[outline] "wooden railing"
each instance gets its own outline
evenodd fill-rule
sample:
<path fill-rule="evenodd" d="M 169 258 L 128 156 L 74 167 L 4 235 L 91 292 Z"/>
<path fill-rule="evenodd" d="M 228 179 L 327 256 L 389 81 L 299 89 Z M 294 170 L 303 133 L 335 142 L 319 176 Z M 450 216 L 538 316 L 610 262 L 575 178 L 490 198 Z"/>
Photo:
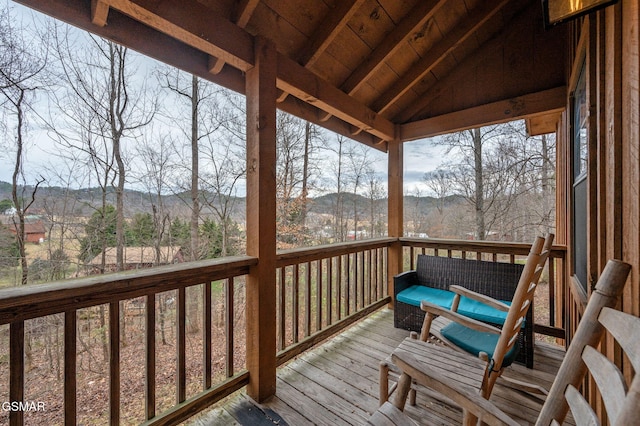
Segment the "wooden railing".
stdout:
<path fill-rule="evenodd" d="M 239 257 L 196 262 L 85 278 L 69 281 L 0 290 L 0 324 L 9 324 L 9 354 L 8 394 L 2 395 L 5 405 L 0 423 L 10 425 L 60 423 L 62 418 L 44 420 L 31 410 L 13 409 L 6 402 L 31 401 L 50 413 L 63 410 L 65 424 L 80 424 L 85 410 L 93 411 L 91 422 L 118 424 L 125 423 L 174 424 L 189 417 L 215 401 L 248 384 L 248 372 L 234 368 L 234 306 L 235 280 L 241 282 L 257 259 L 243 256 Z M 32 364 L 36 343 L 34 335 L 34 321 L 50 318 L 54 324 L 62 315 L 63 343 L 63 378 L 57 398 L 62 407 L 45 406 L 52 401 L 40 401 L 42 386 L 57 386 L 31 373 L 44 365 L 25 365 L 25 360 Z M 78 361 L 87 350 L 86 339 L 91 339 L 91 333 L 82 335 L 84 329 L 93 327 L 93 334 L 103 335 L 108 386 L 105 393 L 87 407 L 85 401 L 80 408 L 78 397 L 98 391 L 99 384 L 89 381 L 78 388 Z M 142 399 L 144 410 L 137 418 L 121 418 L 121 408 L 132 397 L 122 385 L 124 379 L 129 387 L 140 385 L 129 381 L 127 375 L 136 376 L 136 369 L 121 362 L 121 355 L 137 336 L 127 336 L 123 329 L 132 326 L 129 319 L 132 308 L 144 317 L 141 321 L 143 349 L 126 360 L 139 365 L 144 371 Z M 168 346 L 174 348 L 175 370 L 171 373 L 175 380 L 170 396 L 158 394 L 160 373 L 156 359 L 160 345 L 156 340 L 158 323 L 168 321 L 171 316 L 174 336 Z M 187 391 L 187 358 L 193 357 L 194 344 L 187 347 L 187 325 L 193 326 L 192 313 L 198 312 L 198 327 L 202 334 L 198 346 L 201 352 L 201 390 L 190 397 Z M 224 299 L 225 336 L 212 336 L 212 288 L 216 281 Z M 224 373 L 216 375 L 218 381 L 213 383 L 212 349 L 215 345 L 224 347 Z M 199 308 L 188 305 L 186 293 L 194 291 Z M 97 308 L 101 308 L 102 328 L 91 324 L 91 318 L 98 318 Z M 108 402 L 107 413 L 101 413 L 100 400 Z M 158 413 L 157 406 L 168 405 L 168 409 Z M 45 332 L 49 339 L 53 328 Z M 162 377 L 168 366 L 162 365 Z M 174 396 L 172 403 L 163 401 Z"/>
<path fill-rule="evenodd" d="M 93 422 L 163 424 L 177 424 L 247 384 L 250 378 L 244 364 L 245 302 L 244 277 L 259 260 L 252 257 L 242 256 L 82 278 L 70 281 L 0 290 L 0 402 L 39 400 L 38 390 L 45 384 L 38 372 L 46 362 L 58 381 L 51 386 L 58 387 L 59 407 L 47 407 L 47 415 L 58 414 L 54 422 L 69 424 Z M 277 365 L 283 363 L 390 302 L 388 291 L 388 248 L 399 239 L 382 238 L 279 252 L 277 256 L 277 320 Z M 405 270 L 413 267 L 417 254 L 470 257 L 496 261 L 517 262 L 528 254 L 529 245 L 524 244 L 401 238 L 400 242 L 404 247 Z M 555 300 L 564 300 L 564 286 L 565 248 L 554 247 L 549 265 L 547 303 L 553 313 Z M 52 419 L 36 412 L 9 409 L 0 411 L 0 424 L 53 423 Z M 555 318 L 551 315 L 546 324 L 536 324 L 536 332 L 564 338 L 564 330 L 555 326 Z M 88 339 L 103 347 L 102 356 L 87 355 Z M 123 408 L 130 404 L 130 387 L 139 400 L 133 416 Z M 100 365 L 107 373 L 90 380 L 83 377 L 84 371 L 100 370 Z M 56 368 L 57 354 L 47 349 L 59 343 L 62 367 Z M 88 406 L 97 394 L 104 408 Z M 46 332 L 38 332 L 35 325 L 48 323 Z M 39 350 L 49 356 L 33 356 Z"/>
<path fill-rule="evenodd" d="M 388 303 L 390 299 L 387 289 L 387 248 L 394 239 L 390 238 L 377 239 L 315 247 L 310 249 L 296 249 L 280 252 L 277 259 L 278 291 L 278 366 L 321 341 Z"/>
<path fill-rule="evenodd" d="M 405 269 L 414 269 L 416 259 L 418 254 L 423 254 L 484 260 L 496 262 L 524 262 L 529 252 L 530 244 L 481 241 L 473 241 L 430 239 L 400 238 L 405 250 Z M 566 247 L 560 246 L 553 246 L 547 263 L 546 272 L 540 282 L 547 288 L 546 294 L 537 289 L 536 299 L 533 306 L 535 322 L 534 332 L 539 334 L 561 339 L 565 338 L 564 324 L 557 308 L 563 309 L 563 303 L 567 289 L 565 281 L 566 253 Z"/>

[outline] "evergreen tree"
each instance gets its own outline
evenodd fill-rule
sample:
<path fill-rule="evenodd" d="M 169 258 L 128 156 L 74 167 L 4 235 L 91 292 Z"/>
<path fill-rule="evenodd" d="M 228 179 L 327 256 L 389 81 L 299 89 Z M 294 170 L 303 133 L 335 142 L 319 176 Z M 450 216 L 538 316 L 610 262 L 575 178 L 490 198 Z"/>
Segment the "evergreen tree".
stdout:
<path fill-rule="evenodd" d="M 85 235 L 80 242 L 80 250 L 79 259 L 86 263 L 90 262 L 94 257 L 100 253 L 106 248 L 116 246 L 116 208 L 112 205 L 108 205 L 103 209 L 99 209 L 94 212 L 85 226 Z"/>

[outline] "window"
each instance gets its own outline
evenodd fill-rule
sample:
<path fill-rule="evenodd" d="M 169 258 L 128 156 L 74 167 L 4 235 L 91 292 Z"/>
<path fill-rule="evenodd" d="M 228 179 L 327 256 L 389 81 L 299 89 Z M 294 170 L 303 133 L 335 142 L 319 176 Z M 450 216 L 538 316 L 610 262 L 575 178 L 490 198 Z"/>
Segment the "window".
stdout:
<path fill-rule="evenodd" d="M 573 267 L 574 275 L 586 292 L 588 283 L 587 276 L 587 234 L 588 230 L 587 217 L 587 183 L 588 161 L 588 116 L 585 65 L 583 64 L 574 93 L 572 105 L 572 130 L 572 157 L 573 181 L 572 214 L 573 218 L 572 225 L 572 237 Z"/>

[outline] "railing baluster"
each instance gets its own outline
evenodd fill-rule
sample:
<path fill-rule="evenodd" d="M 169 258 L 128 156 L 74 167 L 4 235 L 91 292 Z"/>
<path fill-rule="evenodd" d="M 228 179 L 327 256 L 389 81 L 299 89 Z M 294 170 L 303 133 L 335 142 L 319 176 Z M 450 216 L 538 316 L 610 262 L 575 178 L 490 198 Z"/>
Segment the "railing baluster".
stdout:
<path fill-rule="evenodd" d="M 347 253 L 346 258 L 346 296 L 345 300 L 346 308 L 346 316 L 350 315 L 351 311 L 351 285 L 352 281 L 351 266 L 351 255 Z"/>
<path fill-rule="evenodd" d="M 316 331 L 322 330 L 322 315 L 323 311 L 322 306 L 322 298 L 323 288 L 322 281 L 323 277 L 322 270 L 322 258 L 316 261 L 317 265 L 316 293 Z"/>
<path fill-rule="evenodd" d="M 548 289 L 549 311 L 549 322 L 550 326 L 555 327 L 555 312 L 556 308 L 555 299 L 555 261 L 553 258 L 549 258 L 548 263 Z"/>
<path fill-rule="evenodd" d="M 17 321 L 10 324 L 10 377 L 9 398 L 10 402 L 22 402 L 24 398 L 24 321 Z M 11 410 L 9 416 L 10 422 L 10 426 L 22 426 L 24 422 L 23 410 Z"/>
<path fill-rule="evenodd" d="M 145 404 L 145 410 L 147 421 L 155 416 L 155 405 L 156 395 L 155 391 L 156 377 L 156 348 L 156 333 L 155 329 L 156 325 L 156 294 L 149 294 L 146 298 L 145 326 L 146 330 L 146 341 L 145 345 L 146 357 L 146 381 Z"/>
<path fill-rule="evenodd" d="M 311 263 L 307 261 L 305 271 L 305 282 L 306 286 L 305 293 L 305 337 L 308 337 L 311 333 L 311 290 L 312 286 L 311 279 L 312 276 L 311 271 Z"/>
<path fill-rule="evenodd" d="M 374 297 L 377 301 L 380 297 L 380 291 L 378 271 L 379 271 L 378 267 L 379 251 L 381 249 L 374 249 L 373 251 L 374 261 L 373 259 L 372 264 L 374 271 Z"/>
<path fill-rule="evenodd" d="M 278 346 L 279 350 L 283 350 L 285 348 L 286 318 L 286 267 L 281 267 L 279 271 L 279 279 L 280 283 L 279 288 L 279 313 L 280 317 L 279 328 L 279 337 Z"/>
<path fill-rule="evenodd" d="M 226 351 L 226 377 L 232 377 L 234 373 L 234 311 L 235 313 L 234 304 L 234 290 L 235 292 L 234 278 L 231 277 L 225 280 L 225 329 Z"/>
<path fill-rule="evenodd" d="M 365 279 L 364 256 L 364 251 L 362 251 L 355 254 L 355 255 L 358 260 L 356 266 L 358 279 L 357 283 L 359 296 L 358 301 L 359 299 L 359 308 L 363 308 L 365 305 Z"/>
<path fill-rule="evenodd" d="M 299 265 L 295 264 L 293 270 L 293 283 L 292 290 L 293 304 L 292 327 L 293 339 L 293 343 L 298 343 L 299 333 Z"/>
<path fill-rule="evenodd" d="M 410 254 L 409 252 L 410 265 L 409 269 L 411 270 L 415 270 L 415 255 L 414 248 L 412 245 L 409 249 Z"/>
<path fill-rule="evenodd" d="M 373 293 L 373 273 L 372 260 L 373 256 L 371 250 L 367 250 L 366 255 L 367 260 L 365 264 L 368 273 L 367 276 L 368 285 L 367 286 L 367 300 L 366 302 L 368 306 L 374 298 Z"/>
<path fill-rule="evenodd" d="M 337 314 L 337 319 L 338 321 L 342 319 L 343 300 L 342 293 L 343 295 L 342 282 L 342 255 L 338 255 L 336 260 L 337 260 L 336 270 L 337 284 L 337 292 L 336 290 L 338 305 Z"/>
<path fill-rule="evenodd" d="M 332 321 L 333 315 L 333 262 L 335 258 L 331 257 L 327 259 L 327 319 L 327 325 L 330 325 L 334 322 Z"/>
<path fill-rule="evenodd" d="M 77 408 L 76 401 L 77 397 L 76 393 L 77 387 L 76 364 L 77 354 L 76 346 L 77 342 L 77 310 L 65 311 L 64 334 L 64 416 L 65 426 L 76 426 L 76 420 Z"/>
<path fill-rule="evenodd" d="M 203 285 L 203 371 L 203 390 L 209 389 L 212 385 L 212 316 L 212 282 L 205 282 Z"/>
<path fill-rule="evenodd" d="M 176 317 L 177 324 L 176 329 L 176 336 L 177 366 L 176 389 L 176 395 L 177 403 L 183 403 L 186 399 L 186 288 L 181 286 L 178 290 Z"/>
<path fill-rule="evenodd" d="M 109 303 L 109 336 L 110 358 L 110 366 L 109 370 L 110 380 L 110 424 L 116 426 L 120 423 L 120 359 L 120 301 Z"/>

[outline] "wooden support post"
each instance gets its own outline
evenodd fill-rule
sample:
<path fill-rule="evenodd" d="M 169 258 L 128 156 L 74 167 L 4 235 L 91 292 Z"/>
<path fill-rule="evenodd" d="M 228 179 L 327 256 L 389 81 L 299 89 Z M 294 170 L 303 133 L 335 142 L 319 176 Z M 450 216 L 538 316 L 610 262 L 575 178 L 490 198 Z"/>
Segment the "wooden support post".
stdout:
<path fill-rule="evenodd" d="M 403 144 L 397 139 L 389 143 L 388 166 L 388 236 L 398 238 L 403 237 Z M 399 240 L 390 245 L 388 253 L 388 289 L 389 295 L 393 296 L 394 292 L 393 277 L 402 271 L 403 260 L 402 245 Z M 393 300 L 389 305 L 393 308 Z"/>
<path fill-rule="evenodd" d="M 251 268 L 247 280 L 247 339 L 247 365 L 250 375 L 250 381 L 247 390 L 248 395 L 258 402 L 263 402 L 275 394 L 276 386 L 276 220 L 276 186 L 275 182 L 276 166 L 276 135 L 275 131 L 277 91 L 276 87 L 277 53 L 273 44 L 261 38 L 255 38 L 255 66 L 246 72 L 247 130 L 247 206 L 246 210 L 247 236 L 247 254 L 259 258 L 258 264 Z"/>

